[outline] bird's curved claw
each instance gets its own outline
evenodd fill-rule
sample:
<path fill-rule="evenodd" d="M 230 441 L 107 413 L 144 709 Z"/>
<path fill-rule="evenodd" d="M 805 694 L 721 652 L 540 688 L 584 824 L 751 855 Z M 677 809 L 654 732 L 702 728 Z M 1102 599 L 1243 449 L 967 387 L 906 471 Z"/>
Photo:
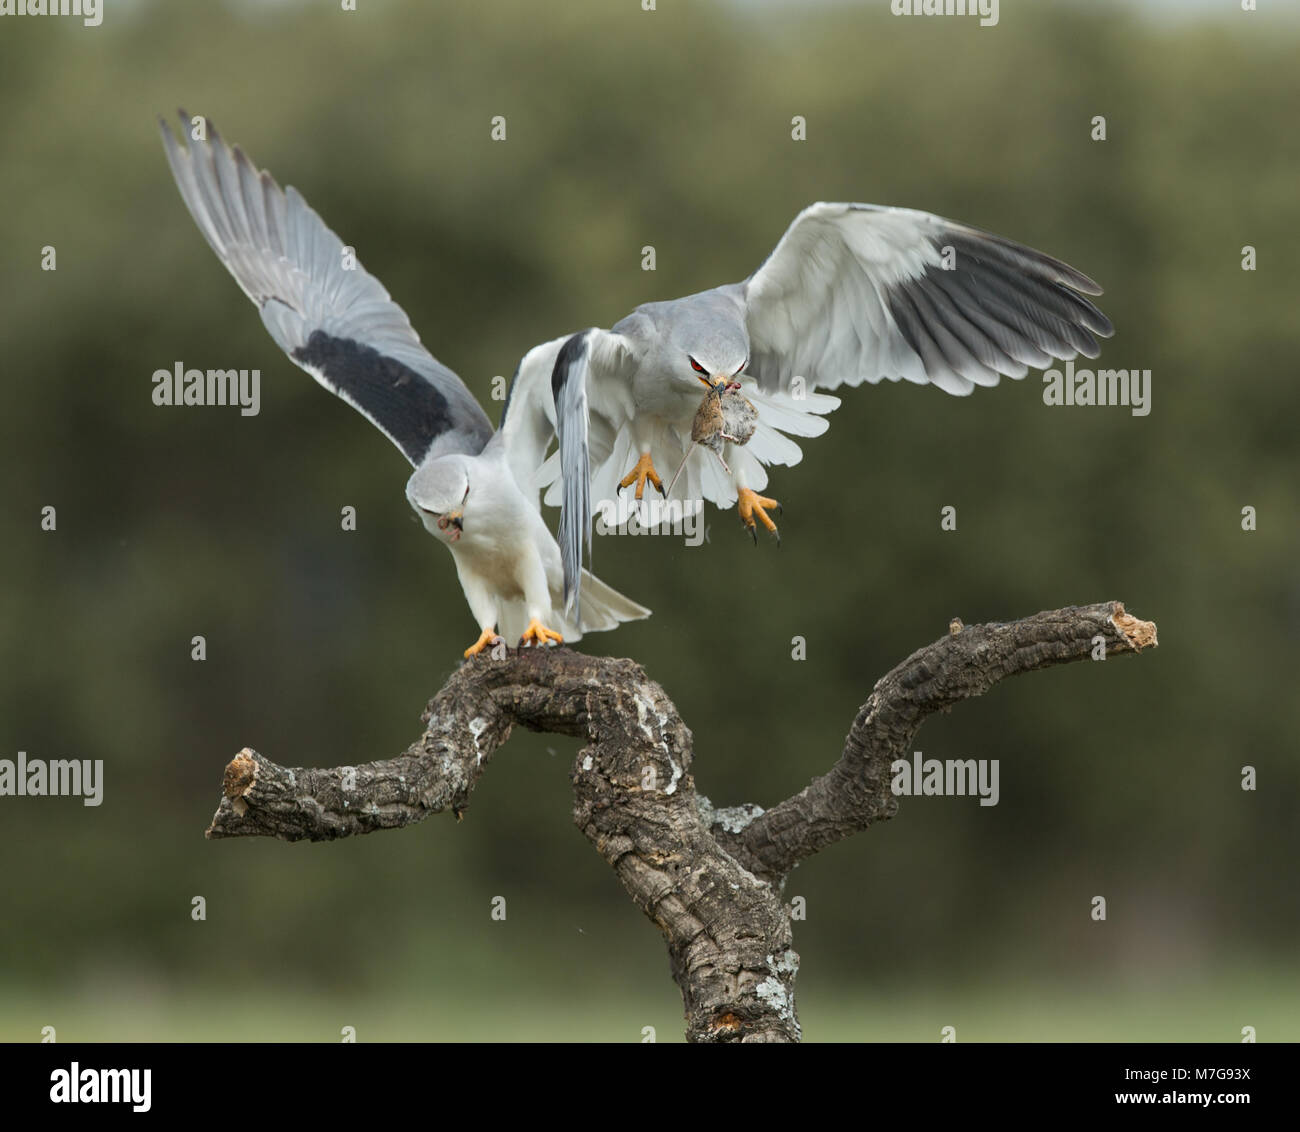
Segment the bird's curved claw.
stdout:
<path fill-rule="evenodd" d="M 756 545 L 757 535 L 756 518 L 775 536 L 778 546 L 780 542 L 780 536 L 776 524 L 767 514 L 767 510 L 775 508 L 779 514 L 783 514 L 783 509 L 778 501 L 760 495 L 748 488 L 739 488 L 737 506 L 741 519 Z"/>
<path fill-rule="evenodd" d="M 559 644 L 563 643 L 562 635 L 543 626 L 539 620 L 532 618 L 520 639 L 519 644 L 520 648 L 530 645 L 546 645 L 552 642 Z"/>
<path fill-rule="evenodd" d="M 647 451 L 641 454 L 635 466 L 619 483 L 619 489 L 628 487 L 635 483 L 635 497 L 638 502 L 642 499 L 647 479 L 663 495 L 665 494 L 661 480 L 655 470 L 651 456 Z"/>
<path fill-rule="evenodd" d="M 495 627 L 488 627 L 483 629 L 479 638 L 475 643 L 464 651 L 464 657 L 467 659 L 480 653 L 486 648 L 501 642 L 502 638 L 496 633 Z"/>

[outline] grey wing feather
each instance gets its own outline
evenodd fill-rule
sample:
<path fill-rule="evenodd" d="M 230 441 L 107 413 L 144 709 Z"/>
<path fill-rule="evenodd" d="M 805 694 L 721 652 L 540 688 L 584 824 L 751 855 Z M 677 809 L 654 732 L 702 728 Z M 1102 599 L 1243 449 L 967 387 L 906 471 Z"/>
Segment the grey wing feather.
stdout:
<path fill-rule="evenodd" d="M 552 393 L 554 398 L 563 490 L 558 536 L 564 572 L 564 593 L 566 608 L 572 608 L 575 619 L 580 619 L 580 593 L 584 548 L 590 561 L 592 529 L 588 430 L 589 414 L 587 391 L 590 354 L 589 340 L 596 331 L 584 331 L 569 338 L 558 352 L 552 375 Z"/>
<path fill-rule="evenodd" d="M 736 288 L 743 293 L 752 348 L 751 371 L 764 389 L 789 389 L 795 376 L 822 388 L 898 379 L 935 384 L 949 393 L 967 394 L 977 385 L 996 385 L 1001 375 L 1021 379 L 1030 366 L 1043 367 L 1053 358 L 1096 357 L 1101 350 L 1096 338 L 1113 334 L 1111 322 L 1086 296 L 1102 293 L 1094 280 L 1059 260 L 996 235 L 920 211 L 869 205 L 819 203 L 801 212 L 761 268 Z"/>
<path fill-rule="evenodd" d="M 238 147 L 230 150 L 209 121 L 206 140 L 191 139 L 189 115 L 181 110 L 182 136 L 192 140 L 182 146 L 165 122 L 160 123 L 168 161 L 184 201 L 205 239 L 259 310 L 270 335 L 289 357 L 324 386 L 370 419 L 416 465 L 428 454 L 478 453 L 492 435 L 492 427 L 480 405 L 456 375 L 436 360 L 421 344 L 404 311 L 358 262 L 345 267 L 343 244 L 293 187 L 282 191 L 268 172 L 257 170 Z"/>
<path fill-rule="evenodd" d="M 568 334 L 531 348 L 521 359 L 511 380 L 494 443 L 501 445 L 517 485 L 540 511 L 541 469 L 546 462 L 548 449 L 556 433 L 555 407 L 552 390 L 552 376 L 559 351 L 572 335 Z"/>

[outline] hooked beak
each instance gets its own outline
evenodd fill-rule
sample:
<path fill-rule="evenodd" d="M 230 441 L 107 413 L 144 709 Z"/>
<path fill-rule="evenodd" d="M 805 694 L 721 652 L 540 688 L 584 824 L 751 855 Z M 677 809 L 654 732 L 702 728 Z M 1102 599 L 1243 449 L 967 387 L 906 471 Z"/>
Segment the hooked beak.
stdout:
<path fill-rule="evenodd" d="M 452 527 L 449 537 L 452 542 L 458 540 L 463 530 L 463 512 L 458 509 L 446 513 L 439 517 L 437 524 L 440 529 L 446 531 Z"/>
<path fill-rule="evenodd" d="M 740 384 L 724 376 L 713 375 L 709 376 L 696 374 L 697 378 L 711 392 L 724 393 L 740 388 Z"/>

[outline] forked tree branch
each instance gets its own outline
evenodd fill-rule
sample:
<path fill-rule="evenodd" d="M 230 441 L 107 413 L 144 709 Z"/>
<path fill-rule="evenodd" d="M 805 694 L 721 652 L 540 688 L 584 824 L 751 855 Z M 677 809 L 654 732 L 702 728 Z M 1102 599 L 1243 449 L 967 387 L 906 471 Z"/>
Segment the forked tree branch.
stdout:
<path fill-rule="evenodd" d="M 828 773 L 766 812 L 753 805 L 717 810 L 694 790 L 692 736 L 662 688 L 631 660 L 590 657 L 565 649 L 521 650 L 496 661 L 487 652 L 459 667 L 424 710 L 425 732 L 402 755 L 386 760 L 330 769 L 283 768 L 246 747 L 226 766 L 223 796 L 206 837 L 272 836 L 287 840 L 328 840 L 411 824 L 448 809 L 461 816 L 477 781 L 514 726 L 583 738 L 573 771 L 575 823 L 666 937 L 674 977 L 683 995 L 691 1040 L 794 1041 L 800 1036 L 793 994 L 798 961 L 781 889 L 789 869 L 819 850 L 897 812 L 889 767 L 907 751 L 924 719 L 1019 673 L 1099 655 L 1132 652 L 1156 645 L 1156 626 L 1129 616 L 1118 601 L 1045 612 L 1018 621 L 965 627 L 955 620 L 947 636 L 919 650 L 879 680 L 851 726 L 841 757 Z"/>

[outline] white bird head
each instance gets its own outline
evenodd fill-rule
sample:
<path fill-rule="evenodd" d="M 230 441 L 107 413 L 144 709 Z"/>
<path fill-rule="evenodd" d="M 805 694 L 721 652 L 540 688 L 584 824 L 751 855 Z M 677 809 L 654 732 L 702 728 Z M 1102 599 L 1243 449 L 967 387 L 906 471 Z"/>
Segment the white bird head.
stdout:
<path fill-rule="evenodd" d="M 406 496 L 427 529 L 442 541 L 452 544 L 460 540 L 465 527 L 471 487 L 469 470 L 470 460 L 462 455 L 452 455 L 435 459 L 419 466 L 406 483 Z"/>
<path fill-rule="evenodd" d="M 750 346 L 743 319 L 738 309 L 714 293 L 706 293 L 680 301 L 669 325 L 666 362 L 668 371 L 686 381 L 696 379 L 709 388 L 736 378 L 748 363 Z"/>

